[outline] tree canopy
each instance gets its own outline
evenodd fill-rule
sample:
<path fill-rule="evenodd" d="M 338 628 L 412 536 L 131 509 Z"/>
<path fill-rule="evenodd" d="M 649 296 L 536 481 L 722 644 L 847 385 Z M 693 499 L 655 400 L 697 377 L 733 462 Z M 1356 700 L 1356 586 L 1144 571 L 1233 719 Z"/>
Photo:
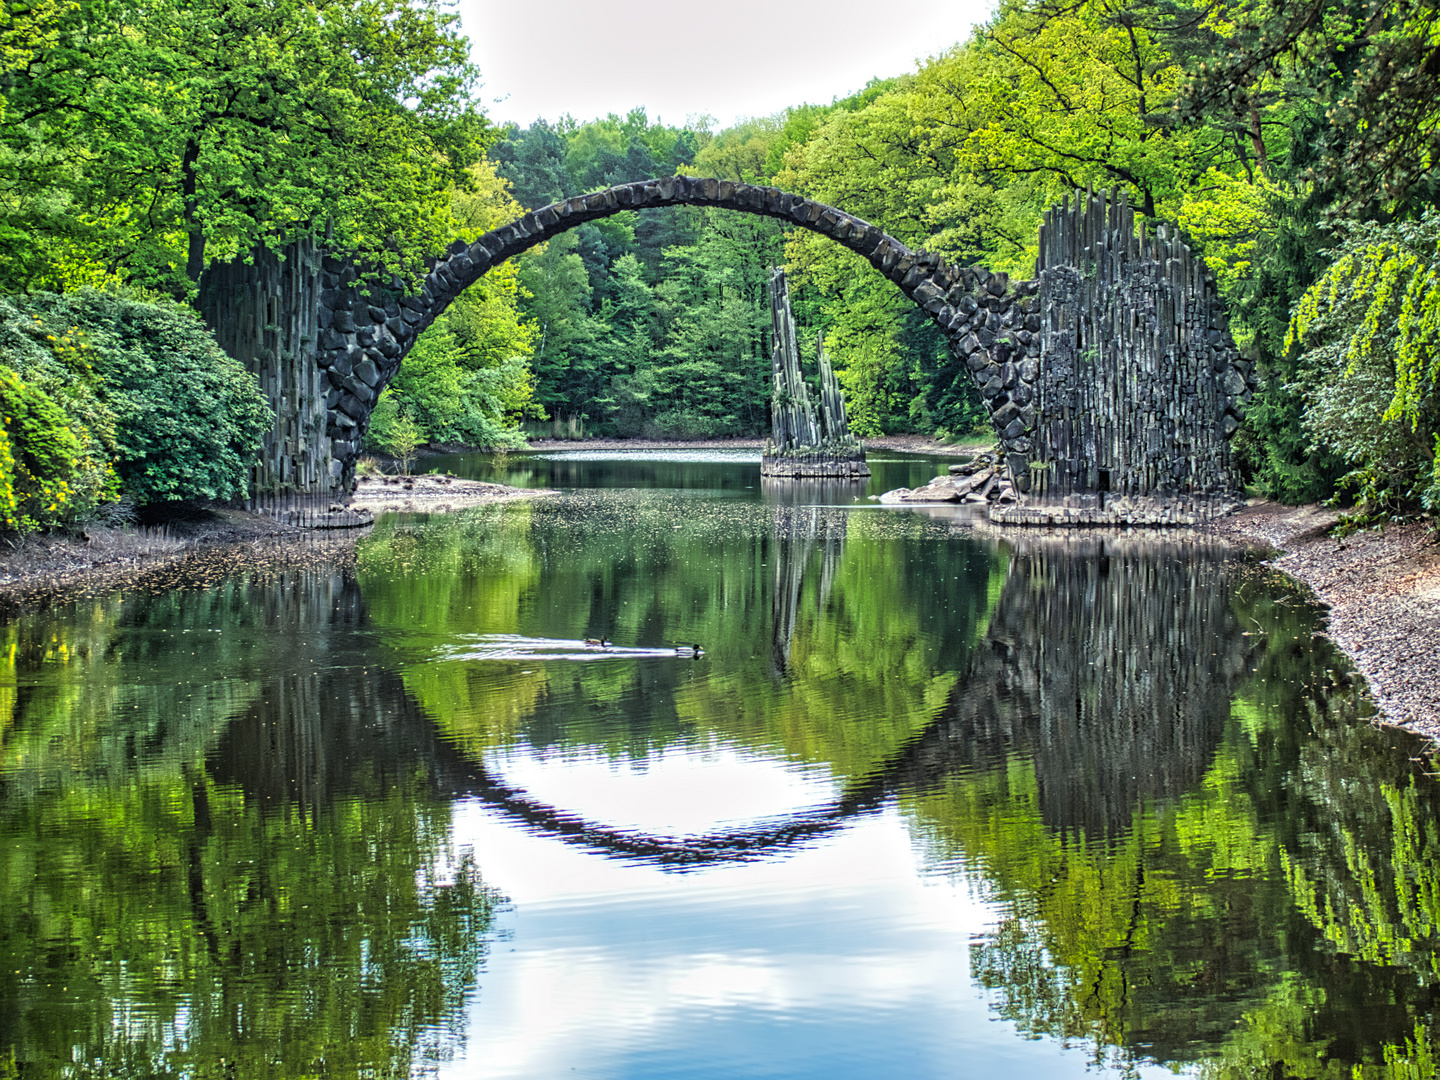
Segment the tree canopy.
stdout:
<path fill-rule="evenodd" d="M 298 235 L 325 232 L 340 248 L 389 262 L 412 263 L 450 239 L 449 191 L 467 185 L 467 170 L 482 154 L 489 125 L 468 97 L 476 76 L 456 17 L 434 0 L 374 0 L 310 3 L 293 0 L 161 0 L 136 6 L 102 0 L 72 0 L 10 15 L 0 112 L 0 236 L 13 254 L 0 271 L 0 288 L 68 287 L 120 279 L 185 295 L 210 258 L 246 255 L 257 242 L 279 247 Z"/>

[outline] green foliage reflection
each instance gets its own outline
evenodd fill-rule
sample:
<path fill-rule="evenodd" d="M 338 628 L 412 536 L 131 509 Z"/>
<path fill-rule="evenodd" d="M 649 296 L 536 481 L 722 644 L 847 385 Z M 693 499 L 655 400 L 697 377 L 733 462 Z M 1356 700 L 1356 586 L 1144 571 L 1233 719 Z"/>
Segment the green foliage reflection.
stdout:
<path fill-rule="evenodd" d="M 449 804 L 435 797 L 424 758 L 396 749 L 416 744 L 419 720 L 396 684 L 350 686 L 332 631 L 356 624 L 354 583 L 330 571 L 309 571 L 258 582 L 237 577 L 210 591 L 95 601 L 22 618 L 3 628 L 0 701 L 0 1061 L 11 1055 L 22 1076 L 405 1076 L 448 1053 L 463 1036 L 459 1026 L 497 902 L 468 854 L 449 845 Z"/>
<path fill-rule="evenodd" d="M 472 753 L 522 744 L 596 749 L 616 757 L 640 757 L 676 742 L 713 739 L 824 767 L 845 778 L 863 775 L 888 757 L 942 708 L 992 602 L 991 579 L 1000 571 L 996 553 L 970 541 L 937 542 L 936 527 L 917 517 L 729 504 L 627 493 L 625 500 L 586 494 L 417 522 L 383 520 L 359 553 L 360 580 L 369 616 L 402 651 L 405 684 L 444 731 Z M 555 663 L 465 659 L 463 643 L 477 634 L 515 634 L 573 640 L 603 636 L 626 645 L 657 647 L 700 641 L 708 658 L 690 661 Z"/>
<path fill-rule="evenodd" d="M 1232 562 L 1194 594 L 1165 585 L 1164 558 L 1123 570 L 1111 548 L 1107 588 L 1095 593 L 1075 625 L 1050 620 L 1047 671 L 1094 668 L 1083 637 L 1111 620 L 1131 633 L 1116 654 L 1134 658 L 1148 633 L 1160 647 L 1132 675 L 1154 686 L 1166 648 L 1181 671 L 1231 670 L 1217 729 L 1193 743 L 1194 732 L 1170 752 L 1195 762 L 1178 784 L 1157 783 L 1128 800 L 1122 824 L 1107 831 L 1089 804 L 1116 784 L 1089 785 L 1075 802 L 1056 789 L 1086 763 L 1050 732 L 1064 726 L 1071 697 L 1083 720 L 1089 693 L 1107 700 L 1103 676 L 1082 677 L 1078 696 L 1051 679 L 1043 703 L 1027 701 L 1023 686 L 1003 709 L 1009 741 L 913 800 L 909 811 L 936 858 L 1002 904 L 1003 919 L 972 951 L 972 977 L 993 993 L 996 1010 L 1027 1034 L 1091 1044 L 1096 1060 L 1124 1070 L 1146 1059 L 1178 1066 L 1198 1062 L 1206 1076 L 1389 1077 L 1428 1075 L 1436 1037 L 1436 889 L 1440 882 L 1440 797 L 1416 740 L 1365 722 L 1367 706 L 1330 642 L 1316 636 L 1317 612 L 1283 577 Z M 1046 591 L 1026 599 L 1008 585 L 992 622 L 990 656 L 1009 629 L 1009 669 L 1020 672 L 1037 639 L 1013 633 L 1025 607 L 1061 608 L 1064 577 L 1094 585 L 1096 563 L 1082 560 L 1069 570 L 1030 570 Z M 1138 602 L 1117 605 L 1124 576 L 1144 573 L 1170 609 L 1205 606 L 1218 594 L 1229 609 L 1222 618 L 1245 661 L 1237 671 L 1222 638 L 1174 633 L 1182 620 L 1146 615 Z M 1092 714 L 1088 735 L 1113 757 L 1134 730 L 1164 730 L 1181 719 L 1171 709 L 1182 697 L 1160 688 L 1131 719 L 1111 708 Z M 1038 568 L 1048 557 L 1021 553 L 1016 562 Z M 1065 751 L 1058 773 L 1051 747 Z"/>

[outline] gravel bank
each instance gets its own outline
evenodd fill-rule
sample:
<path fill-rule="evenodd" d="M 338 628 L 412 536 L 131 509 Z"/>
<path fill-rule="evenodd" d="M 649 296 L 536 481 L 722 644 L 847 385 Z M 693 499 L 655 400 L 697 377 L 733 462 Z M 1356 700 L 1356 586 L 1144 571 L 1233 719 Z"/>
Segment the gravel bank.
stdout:
<path fill-rule="evenodd" d="M 0 614 L 126 589 L 153 592 L 171 588 L 202 587 L 226 573 L 248 570 L 287 570 L 348 559 L 353 551 L 354 533 L 303 529 L 259 515 L 226 508 L 187 508 L 147 526 L 116 528 L 89 527 L 78 535 L 56 534 L 0 539 Z"/>
<path fill-rule="evenodd" d="M 1222 519 L 1210 528 L 1229 539 L 1266 545 L 1282 552 L 1272 563 L 1278 569 L 1307 584 L 1329 608 L 1327 632 L 1352 659 L 1366 679 L 1383 719 L 1440 741 L 1440 542 L 1427 525 L 1414 524 L 1352 534 L 1340 540 L 1327 535 L 1338 515 L 1316 507 L 1289 508 L 1262 502 Z"/>
<path fill-rule="evenodd" d="M 365 511 L 376 514 L 388 511 L 407 512 L 445 512 L 492 503 L 554 494 L 554 491 L 520 489 L 498 484 L 458 478 L 443 474 L 419 474 L 410 476 L 361 477 L 357 480 L 355 492 L 346 507 L 353 511 Z"/>

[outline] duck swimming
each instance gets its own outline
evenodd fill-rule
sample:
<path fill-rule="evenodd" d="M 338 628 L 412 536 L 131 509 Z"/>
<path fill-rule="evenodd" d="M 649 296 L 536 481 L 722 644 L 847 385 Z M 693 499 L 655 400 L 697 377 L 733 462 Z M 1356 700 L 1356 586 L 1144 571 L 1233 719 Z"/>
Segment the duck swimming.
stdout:
<path fill-rule="evenodd" d="M 692 645 L 679 645 L 675 646 L 675 651 L 677 655 L 697 657 L 701 656 L 705 652 L 700 644 L 697 643 Z"/>
<path fill-rule="evenodd" d="M 595 639 L 587 638 L 583 639 L 583 645 L 590 646 L 607 647 L 611 644 L 607 639 L 603 637 L 599 639 Z"/>

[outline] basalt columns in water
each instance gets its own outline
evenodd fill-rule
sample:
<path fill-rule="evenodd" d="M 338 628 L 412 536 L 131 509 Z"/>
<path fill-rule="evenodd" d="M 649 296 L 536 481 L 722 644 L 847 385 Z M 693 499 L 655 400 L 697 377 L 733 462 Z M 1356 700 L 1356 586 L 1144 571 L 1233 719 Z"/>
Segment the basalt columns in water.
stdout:
<path fill-rule="evenodd" d="M 773 337 L 772 368 L 773 390 L 771 405 L 772 432 L 762 455 L 761 476 L 782 478 L 827 477 L 863 478 L 869 475 L 863 445 L 850 434 L 841 391 L 825 352 L 822 337 L 818 345 L 820 381 L 820 413 L 818 420 L 800 369 L 797 340 L 784 270 L 776 267 L 769 284 Z"/>

